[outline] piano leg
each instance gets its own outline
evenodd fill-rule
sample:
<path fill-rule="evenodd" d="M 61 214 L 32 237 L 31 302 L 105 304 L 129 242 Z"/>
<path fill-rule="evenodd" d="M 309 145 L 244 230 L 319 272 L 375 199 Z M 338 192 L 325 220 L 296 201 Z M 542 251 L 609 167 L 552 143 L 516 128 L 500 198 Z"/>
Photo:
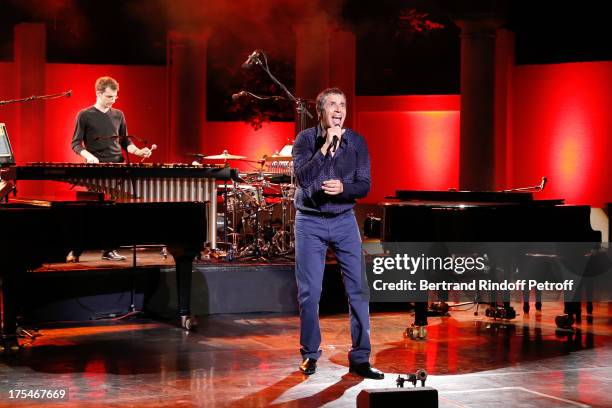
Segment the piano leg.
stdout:
<path fill-rule="evenodd" d="M 173 254 L 174 260 L 175 258 L 178 298 L 178 311 L 181 321 L 181 327 L 185 330 L 189 331 L 196 326 L 196 322 L 193 316 L 190 315 L 190 307 L 192 279 L 192 272 L 193 260 L 197 253 L 183 253 L 180 255 Z"/>
<path fill-rule="evenodd" d="M 25 270 L 21 271 L 10 268 L 6 268 L 2 277 L 2 321 L 1 342 L 0 347 L 4 353 L 18 350 L 19 346 L 16 333 L 17 325 L 17 276 L 24 276 Z"/>
<path fill-rule="evenodd" d="M 422 302 L 415 302 L 414 306 L 415 314 L 415 320 L 413 324 L 405 330 L 404 337 L 409 338 L 413 340 L 425 340 L 427 335 L 426 326 L 428 325 L 427 314 L 428 303 L 426 301 Z M 427 294 L 426 292 L 422 294 L 426 298 Z"/>

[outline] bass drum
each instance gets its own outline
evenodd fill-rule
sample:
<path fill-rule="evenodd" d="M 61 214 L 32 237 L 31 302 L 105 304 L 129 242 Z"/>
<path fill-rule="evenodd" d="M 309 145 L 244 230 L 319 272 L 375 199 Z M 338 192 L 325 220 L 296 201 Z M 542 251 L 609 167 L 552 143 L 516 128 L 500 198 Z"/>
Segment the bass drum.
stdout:
<path fill-rule="evenodd" d="M 262 205 L 263 197 L 261 197 L 260 189 L 257 188 L 248 184 L 242 184 L 238 185 L 227 193 L 227 209 L 228 213 L 245 211 L 249 213 L 256 211 L 257 208 Z"/>

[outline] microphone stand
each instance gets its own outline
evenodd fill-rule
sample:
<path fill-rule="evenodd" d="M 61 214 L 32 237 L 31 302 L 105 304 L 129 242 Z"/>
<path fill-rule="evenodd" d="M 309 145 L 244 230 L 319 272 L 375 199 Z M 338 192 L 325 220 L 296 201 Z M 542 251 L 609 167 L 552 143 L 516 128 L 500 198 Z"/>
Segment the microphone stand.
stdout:
<path fill-rule="evenodd" d="M 248 96 L 258 100 L 272 100 L 274 101 L 285 100 L 286 98 L 282 96 L 276 95 L 259 95 L 248 91 L 242 90 L 236 94 L 232 95 L 232 100 L 238 99 L 241 96 Z"/>
<path fill-rule="evenodd" d="M 135 307 L 135 277 L 137 260 L 136 255 L 136 243 L 134 242 L 132 246 L 132 257 L 131 280 L 130 307 L 128 313 L 123 317 L 127 316 L 140 313 L 140 311 L 137 311 Z M 130 159 L 130 155 L 126 148 L 124 148 L 125 153 L 126 161 L 128 168 L 127 172 L 134 195 L 136 195 L 135 180 L 133 174 L 130 170 L 131 163 Z M 131 136 L 126 135 L 124 136 L 120 136 L 120 144 L 122 139 L 129 139 Z"/>
<path fill-rule="evenodd" d="M 134 242 L 132 245 L 132 256 L 131 279 L 130 305 L 128 313 L 118 318 L 119 319 L 139 314 L 143 312 L 136 309 L 135 304 L 135 287 L 137 260 L 136 252 L 137 250 L 137 244 Z M 136 188 L 135 181 L 131 167 L 130 154 L 127 150 L 127 148 L 122 148 L 125 152 L 126 163 L 128 167 L 127 172 L 132 189 L 132 190 L 136 199 Z M 124 136 L 118 136 L 120 140 L 133 138 L 142 142 L 146 143 L 147 142 L 135 136 L 126 135 Z"/>
<path fill-rule="evenodd" d="M 257 56 L 253 56 L 253 63 L 260 66 L 273 82 L 279 86 L 287 96 L 287 98 L 295 104 L 295 108 L 299 118 L 299 126 L 298 133 L 306 128 L 306 116 L 311 119 L 313 119 L 313 115 L 309 111 L 307 107 L 308 99 L 297 98 L 291 93 L 287 87 L 283 84 L 273 75 L 269 69 L 265 53 L 262 50 L 259 55 L 263 56 L 263 61 Z"/>
<path fill-rule="evenodd" d="M 307 107 L 308 100 L 303 98 L 296 98 L 285 85 L 280 82 L 270 71 L 268 66 L 267 57 L 262 49 L 261 52 L 253 57 L 253 63 L 260 66 L 269 77 L 275 83 L 284 91 L 288 98 L 290 100 L 294 103 L 296 111 L 298 115 L 298 128 L 296 134 L 306 129 L 307 124 L 306 121 L 306 115 L 310 120 L 314 119 L 313 115 L 310 112 Z M 290 181 L 291 185 L 295 185 L 294 172 L 292 167 L 290 175 Z M 259 55 L 263 56 L 263 62 L 259 57 Z"/>
<path fill-rule="evenodd" d="M 70 97 L 72 93 L 72 89 L 67 91 L 53 94 L 43 95 L 33 95 L 29 97 L 22 98 L 9 100 L 3 100 L 5 101 L 0 100 L 0 106 L 6 105 L 14 103 L 27 102 L 38 100 L 47 100 L 59 98 L 64 97 Z"/>
<path fill-rule="evenodd" d="M 110 318 L 117 320 L 139 314 L 143 312 L 136 309 L 135 304 L 135 280 L 137 261 L 136 253 L 137 247 L 136 241 L 131 245 L 132 249 L 132 264 L 130 269 L 131 273 L 130 305 L 128 311 L 124 314 L 120 316 L 117 316 L 113 313 L 109 315 L 99 316 L 95 318 L 96 320 Z M 131 163 L 127 149 L 122 146 L 122 150 L 125 151 L 125 156 L 127 167 L 126 171 L 130 183 L 133 189 L 134 195 L 136 194 L 135 184 L 135 180 L 129 167 Z M 121 140 L 124 139 L 135 138 L 137 137 L 128 135 L 122 136 L 115 135 L 107 138 L 110 139 L 117 139 Z"/>
<path fill-rule="evenodd" d="M 23 98 L 6 100 L 0 100 L 0 107 L 11 104 L 16 103 L 27 102 L 39 100 L 47 100 L 59 98 L 64 97 L 70 97 L 72 93 L 72 89 L 67 91 L 53 94 L 43 95 L 32 95 L 32 96 Z M 0 176 L 0 203 L 3 199 L 8 203 L 8 196 L 10 192 L 16 193 L 16 185 L 9 180 L 9 181 L 4 182 Z M 10 143 L 9 146 L 10 149 Z M 12 157 L 12 151 L 11 154 Z"/>

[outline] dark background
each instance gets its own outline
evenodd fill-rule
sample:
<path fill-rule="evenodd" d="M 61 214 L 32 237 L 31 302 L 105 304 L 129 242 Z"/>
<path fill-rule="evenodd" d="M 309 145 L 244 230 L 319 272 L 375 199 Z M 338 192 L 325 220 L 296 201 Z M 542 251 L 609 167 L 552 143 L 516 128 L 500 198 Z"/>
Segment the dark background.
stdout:
<path fill-rule="evenodd" d="M 13 59 L 13 25 L 20 22 L 45 22 L 47 27 L 47 62 L 136 65 L 166 65 L 166 33 L 170 29 L 212 27 L 208 48 L 208 120 L 238 120 L 241 114 L 231 103 L 231 94 L 242 88 L 265 94 L 282 94 L 261 72 L 244 70 L 239 67 L 254 48 L 266 50 L 272 72 L 292 90 L 294 86 L 295 37 L 292 27 L 296 21 L 314 19 L 322 14 L 357 35 L 356 93 L 362 95 L 459 94 L 460 32 L 453 19 L 483 14 L 502 20 L 503 25 L 516 33 L 516 64 L 540 64 L 583 61 L 612 60 L 612 30 L 604 1 L 560 2 L 556 1 L 380 0 L 370 2 L 346 0 L 310 1 L 305 12 L 288 0 L 261 1 L 261 8 L 240 9 L 239 2 L 183 0 L 107 0 L 103 1 L 69 0 L 0 0 L 0 62 Z M 421 19 L 440 24 L 444 28 L 418 31 L 401 16 L 417 12 Z M 290 104 L 274 104 L 277 120 L 294 120 Z"/>

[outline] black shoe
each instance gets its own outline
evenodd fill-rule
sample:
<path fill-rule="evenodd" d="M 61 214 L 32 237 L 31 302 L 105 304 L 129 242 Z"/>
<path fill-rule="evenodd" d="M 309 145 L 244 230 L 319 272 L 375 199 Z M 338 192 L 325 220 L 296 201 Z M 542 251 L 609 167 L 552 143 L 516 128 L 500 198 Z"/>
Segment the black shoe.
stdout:
<path fill-rule="evenodd" d="M 316 372 L 316 368 L 317 360 L 312 358 L 305 358 L 301 364 L 300 363 L 299 369 L 301 372 L 307 375 L 311 375 L 315 373 Z"/>
<path fill-rule="evenodd" d="M 349 368 L 349 372 L 356 374 L 365 378 L 380 380 L 380 379 L 384 379 L 384 373 L 372 367 L 369 362 L 365 362 L 367 363 L 355 364 L 351 363 Z"/>
<path fill-rule="evenodd" d="M 542 309 L 542 303 L 538 301 L 535 304 L 536 309 L 537 311 L 541 311 Z"/>
<path fill-rule="evenodd" d="M 102 260 L 122 261 L 126 259 L 126 257 L 118 254 L 115 250 L 111 251 L 107 251 L 102 254 Z"/>
<path fill-rule="evenodd" d="M 523 307 L 524 314 L 525 313 L 529 313 L 530 307 L 529 302 L 524 302 Z"/>

